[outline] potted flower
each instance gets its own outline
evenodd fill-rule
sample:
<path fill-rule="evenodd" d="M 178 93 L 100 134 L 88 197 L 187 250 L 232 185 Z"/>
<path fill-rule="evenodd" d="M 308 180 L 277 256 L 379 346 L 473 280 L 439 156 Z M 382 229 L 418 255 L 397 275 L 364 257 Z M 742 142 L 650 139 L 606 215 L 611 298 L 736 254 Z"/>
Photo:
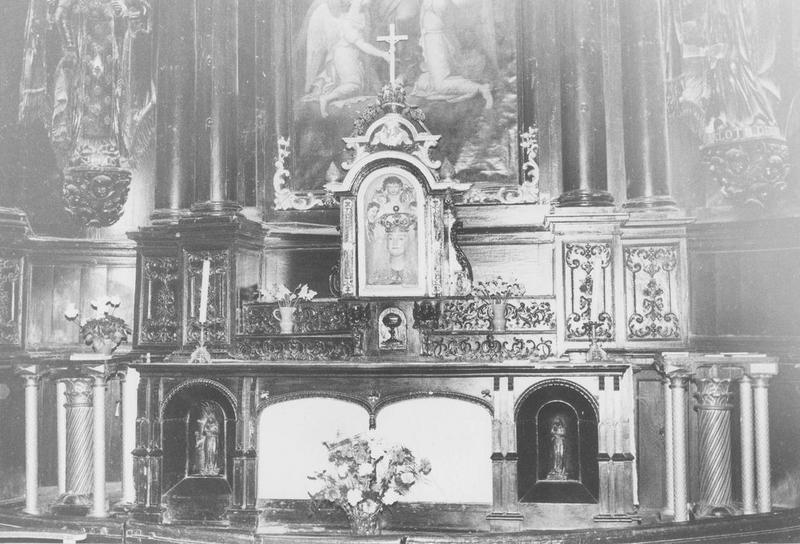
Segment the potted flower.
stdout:
<path fill-rule="evenodd" d="M 301 301 L 311 301 L 318 293 L 310 289 L 307 284 L 301 284 L 291 291 L 284 285 L 280 285 L 274 284 L 272 287 L 261 291 L 260 294 L 266 302 L 277 302 L 278 306 L 273 312 L 274 318 L 279 321 L 282 334 L 291 334 L 294 329 L 294 317 L 295 311 Z"/>
<path fill-rule="evenodd" d="M 79 325 L 81 338 L 86 345 L 90 345 L 94 352 L 109 355 L 114 352 L 120 343 L 128 340 L 131 330 L 124 320 L 112 314 L 121 304 L 119 297 L 114 296 L 99 300 L 90 300 L 90 306 L 95 310 L 95 316 L 90 319 L 77 321 L 80 313 L 75 304 L 70 304 L 64 313 L 66 319 Z"/>
<path fill-rule="evenodd" d="M 504 331 L 506 324 L 506 316 L 507 302 L 510 297 L 520 297 L 524 295 L 525 289 L 516 279 L 509 282 L 505 280 L 500 276 L 494 279 L 486 282 L 480 281 L 473 285 L 471 295 L 482 300 L 492 305 L 493 311 L 492 320 L 493 330 L 498 331 Z"/>
<path fill-rule="evenodd" d="M 356 535 L 374 535 L 380 533 L 380 514 L 409 491 L 412 486 L 424 475 L 430 474 L 431 464 L 425 459 L 417 460 L 408 448 L 397 445 L 387 447 L 371 432 L 366 435 L 358 435 L 332 443 L 324 443 L 328 451 L 329 467 L 308 477 L 316 484 L 317 490 L 309 495 L 313 501 L 333 503 L 344 511 L 350 523 L 352 533 Z"/>

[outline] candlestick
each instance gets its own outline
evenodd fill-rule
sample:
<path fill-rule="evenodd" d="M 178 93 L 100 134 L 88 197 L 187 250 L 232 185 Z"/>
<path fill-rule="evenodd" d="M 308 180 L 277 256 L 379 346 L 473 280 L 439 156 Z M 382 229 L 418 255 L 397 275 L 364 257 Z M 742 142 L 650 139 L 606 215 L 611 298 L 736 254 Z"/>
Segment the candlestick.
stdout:
<path fill-rule="evenodd" d="M 199 322 L 204 324 L 207 320 L 207 313 L 208 297 L 210 273 L 210 260 L 208 259 L 203 260 L 201 287 L 200 301 L 199 316 Z"/>

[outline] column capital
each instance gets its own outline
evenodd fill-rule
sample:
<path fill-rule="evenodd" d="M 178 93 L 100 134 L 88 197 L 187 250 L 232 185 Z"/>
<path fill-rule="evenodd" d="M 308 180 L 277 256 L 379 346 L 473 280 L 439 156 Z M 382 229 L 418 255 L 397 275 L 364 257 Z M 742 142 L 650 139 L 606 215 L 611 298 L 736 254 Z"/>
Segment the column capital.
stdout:
<path fill-rule="evenodd" d="M 26 387 L 36 386 L 41 377 L 39 365 L 31 364 L 29 365 L 15 365 L 14 369 L 14 373 L 21 378 L 25 380 Z"/>
<path fill-rule="evenodd" d="M 83 377 L 85 378 L 75 378 L 63 380 L 66 385 L 66 393 L 67 403 L 69 407 L 91 407 L 93 398 L 92 385 L 92 379 Z"/>

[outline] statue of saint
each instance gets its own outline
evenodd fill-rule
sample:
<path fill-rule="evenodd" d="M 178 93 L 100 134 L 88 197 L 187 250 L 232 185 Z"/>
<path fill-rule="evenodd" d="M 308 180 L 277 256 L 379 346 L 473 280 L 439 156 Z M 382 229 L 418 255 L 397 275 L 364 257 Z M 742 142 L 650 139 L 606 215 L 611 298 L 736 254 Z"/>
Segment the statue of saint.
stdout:
<path fill-rule="evenodd" d="M 566 437 L 566 428 L 561 416 L 557 416 L 553 419 L 550 431 L 551 461 L 551 468 L 547 475 L 547 480 L 563 480 L 567 479 L 566 470 L 566 445 L 565 441 Z"/>
<path fill-rule="evenodd" d="M 197 420 L 198 428 L 194 433 L 195 437 L 195 469 L 200 475 L 207 476 L 214 476 L 219 475 L 221 471 L 219 466 L 218 459 L 219 423 L 211 407 L 204 404 L 201 418 Z"/>

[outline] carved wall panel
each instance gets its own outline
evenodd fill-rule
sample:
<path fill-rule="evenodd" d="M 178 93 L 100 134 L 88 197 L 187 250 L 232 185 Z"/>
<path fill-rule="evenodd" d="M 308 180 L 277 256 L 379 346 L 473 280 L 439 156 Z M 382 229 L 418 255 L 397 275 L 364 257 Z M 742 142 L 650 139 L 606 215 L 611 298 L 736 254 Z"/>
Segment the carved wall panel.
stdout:
<path fill-rule="evenodd" d="M 492 317 L 491 304 L 479 299 L 467 299 L 465 300 L 444 300 L 442 304 L 438 319 L 433 328 L 439 330 L 466 331 L 487 331 L 491 329 L 491 321 Z M 506 314 L 506 330 L 533 330 L 552 331 L 556 330 L 555 313 L 550 299 L 533 299 L 521 298 L 508 300 Z"/>
<path fill-rule="evenodd" d="M 676 243 L 665 245 L 645 245 L 624 247 L 624 265 L 626 338 L 631 341 L 665 341 L 676 341 L 681 339 L 681 324 L 679 316 L 680 299 L 679 294 L 680 246 Z"/>
<path fill-rule="evenodd" d="M 228 342 L 227 320 L 229 312 L 228 303 L 228 287 L 230 270 L 229 251 L 204 251 L 195 253 L 187 253 L 186 260 L 186 273 L 188 289 L 187 344 L 198 344 L 200 337 L 199 308 L 201 297 L 202 269 L 204 260 L 210 260 L 210 270 L 207 315 L 207 321 L 205 325 L 205 342 L 212 345 L 224 344 Z"/>
<path fill-rule="evenodd" d="M 138 344 L 174 344 L 178 342 L 180 337 L 180 323 L 178 306 L 181 300 L 179 293 L 180 285 L 180 264 L 178 258 L 162 256 L 164 257 L 144 256 L 142 260 L 142 313 L 138 338 Z"/>
<path fill-rule="evenodd" d="M 599 323 L 596 330 L 598 338 L 608 340 L 614 338 L 613 303 L 613 282 L 612 249 L 610 242 L 565 242 L 563 246 L 565 334 L 567 340 L 588 340 L 591 336 L 590 320 Z"/>
<path fill-rule="evenodd" d="M 11 255 L 5 255 L 0 258 L 0 345 L 20 346 L 21 342 L 21 303 L 20 299 L 22 291 L 22 259 Z"/>

